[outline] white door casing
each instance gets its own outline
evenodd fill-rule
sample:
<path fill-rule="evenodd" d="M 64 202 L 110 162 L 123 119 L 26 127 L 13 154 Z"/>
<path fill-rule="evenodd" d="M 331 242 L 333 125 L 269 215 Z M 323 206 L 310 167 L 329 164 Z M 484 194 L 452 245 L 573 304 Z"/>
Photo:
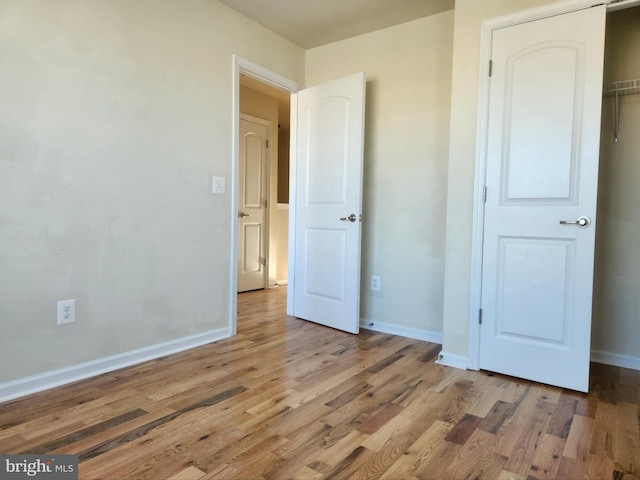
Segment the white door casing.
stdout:
<path fill-rule="evenodd" d="M 588 389 L 591 314 L 604 38 L 605 6 L 600 6 L 496 30 L 493 34 L 486 153 L 486 193 L 481 297 L 482 323 L 480 329 L 479 368 L 583 391 Z M 584 228 L 559 221 L 575 221 L 583 215 L 592 222 Z"/>
<path fill-rule="evenodd" d="M 238 280 L 237 291 L 241 292 L 265 288 L 267 283 L 267 210 L 266 206 L 267 192 L 267 174 L 269 159 L 267 144 L 269 133 L 269 122 L 243 114 L 240 117 L 239 142 L 239 174 L 238 197 Z"/>
<path fill-rule="evenodd" d="M 361 214 L 364 134 L 365 73 L 358 73 L 337 80 L 300 91 L 291 105 L 297 105 L 296 163 L 295 168 L 295 210 L 293 300 L 293 315 L 297 317 L 353 333 L 359 333 Z"/>

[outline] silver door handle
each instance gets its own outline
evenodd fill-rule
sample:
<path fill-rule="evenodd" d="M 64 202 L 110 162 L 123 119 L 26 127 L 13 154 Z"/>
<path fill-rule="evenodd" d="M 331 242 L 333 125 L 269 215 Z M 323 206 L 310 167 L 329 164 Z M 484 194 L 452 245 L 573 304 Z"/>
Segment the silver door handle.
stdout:
<path fill-rule="evenodd" d="M 340 218 L 341 221 L 345 221 L 356 222 L 357 218 L 357 216 L 353 213 L 348 216 L 349 217 L 344 217 Z"/>
<path fill-rule="evenodd" d="M 575 225 L 581 228 L 585 228 L 589 226 L 591 222 L 590 218 L 585 216 L 581 216 L 579 217 L 575 221 L 571 221 L 561 220 L 559 223 L 562 225 Z"/>
<path fill-rule="evenodd" d="M 243 212 L 239 211 L 238 214 L 238 218 L 241 219 L 239 218 L 250 217 L 251 215 L 252 214 L 247 214 Z"/>

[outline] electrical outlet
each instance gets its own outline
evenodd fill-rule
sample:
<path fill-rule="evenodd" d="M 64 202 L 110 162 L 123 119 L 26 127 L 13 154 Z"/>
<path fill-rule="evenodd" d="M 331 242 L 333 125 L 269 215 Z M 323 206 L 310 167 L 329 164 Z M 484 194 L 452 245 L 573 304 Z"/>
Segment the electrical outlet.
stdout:
<path fill-rule="evenodd" d="M 60 325 L 71 323 L 75 321 L 75 299 L 66 300 L 58 301 L 57 306 L 57 324 Z"/>
<path fill-rule="evenodd" d="M 381 289 L 381 279 L 379 275 L 372 275 L 370 281 L 370 289 L 373 291 L 380 291 Z"/>

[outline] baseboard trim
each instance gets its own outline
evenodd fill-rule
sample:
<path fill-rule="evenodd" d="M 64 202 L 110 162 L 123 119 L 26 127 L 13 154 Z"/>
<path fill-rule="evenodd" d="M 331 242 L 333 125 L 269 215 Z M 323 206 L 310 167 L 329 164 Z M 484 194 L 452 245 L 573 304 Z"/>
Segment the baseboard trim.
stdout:
<path fill-rule="evenodd" d="M 182 338 L 79 364 L 7 382 L 0 384 L 0 403 L 27 395 L 113 371 L 224 339 L 231 337 L 229 328 L 222 328 Z M 424 330 L 361 319 L 360 328 L 441 344 L 443 334 Z M 640 358 L 603 351 L 591 350 L 591 361 L 604 364 L 636 370 L 640 370 Z M 441 351 L 436 362 L 438 364 L 460 369 L 468 369 L 468 357 L 448 353 Z"/>
<path fill-rule="evenodd" d="M 464 370 L 468 369 L 468 357 L 464 356 L 457 355 L 441 351 L 438 356 L 438 358 L 435 363 L 440 365 L 447 366 L 455 368 Z"/>
<path fill-rule="evenodd" d="M 387 333 L 424 341 L 440 344 L 443 342 L 443 337 L 441 333 L 433 332 L 425 330 L 395 325 L 377 321 L 364 319 L 360 319 L 360 328 L 383 333 Z"/>
<path fill-rule="evenodd" d="M 178 339 L 149 346 L 115 355 L 98 359 L 51 371 L 7 382 L 0 384 L 0 403 L 27 395 L 74 382 L 158 358 L 190 349 L 230 337 L 230 328 L 226 327 Z"/>
<path fill-rule="evenodd" d="M 640 358 L 631 356 L 596 350 L 591 350 L 591 361 L 598 363 L 631 369 L 640 370 Z"/>

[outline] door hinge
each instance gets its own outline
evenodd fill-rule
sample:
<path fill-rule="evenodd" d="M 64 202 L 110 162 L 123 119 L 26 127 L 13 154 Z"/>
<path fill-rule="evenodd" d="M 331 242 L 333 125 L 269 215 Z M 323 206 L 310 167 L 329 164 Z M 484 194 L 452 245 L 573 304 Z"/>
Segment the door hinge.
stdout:
<path fill-rule="evenodd" d="M 482 325 L 482 321 L 483 311 L 480 307 L 479 312 L 478 318 L 479 320 L 479 324 Z"/>
<path fill-rule="evenodd" d="M 266 140 L 266 147 L 268 150 L 269 146 L 269 140 Z"/>
<path fill-rule="evenodd" d="M 492 77 L 493 64 L 492 60 L 489 60 L 489 77 Z"/>
<path fill-rule="evenodd" d="M 266 267 L 267 265 L 267 258 L 265 257 L 261 257 L 260 260 L 260 264 Z"/>
<path fill-rule="evenodd" d="M 487 195 L 487 187 L 485 186 L 483 186 L 482 195 L 482 202 L 485 203 L 486 203 Z"/>

